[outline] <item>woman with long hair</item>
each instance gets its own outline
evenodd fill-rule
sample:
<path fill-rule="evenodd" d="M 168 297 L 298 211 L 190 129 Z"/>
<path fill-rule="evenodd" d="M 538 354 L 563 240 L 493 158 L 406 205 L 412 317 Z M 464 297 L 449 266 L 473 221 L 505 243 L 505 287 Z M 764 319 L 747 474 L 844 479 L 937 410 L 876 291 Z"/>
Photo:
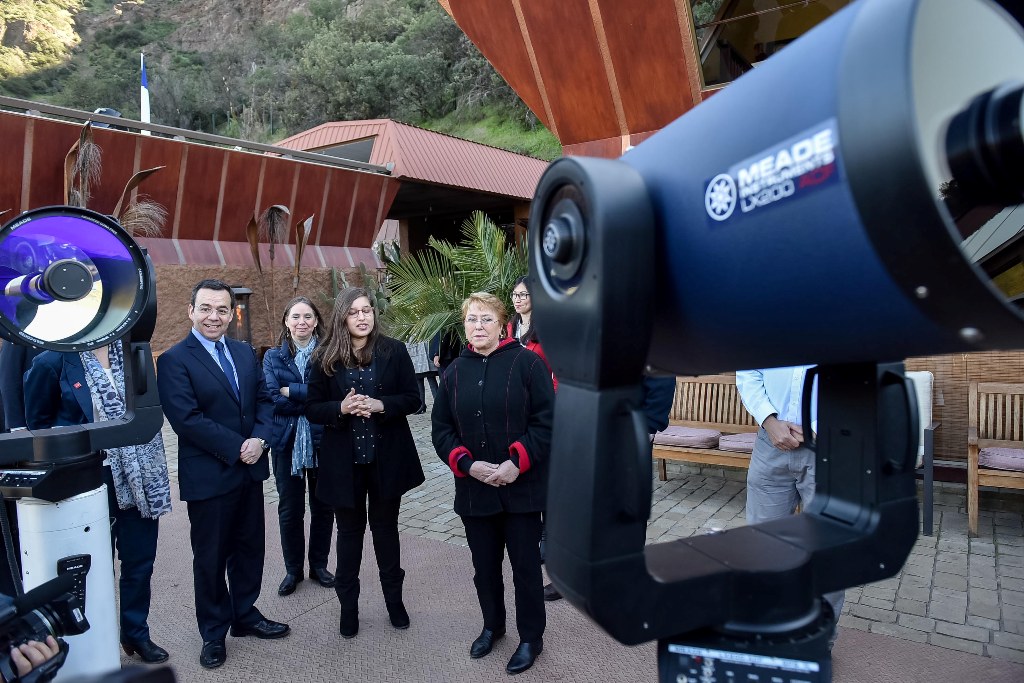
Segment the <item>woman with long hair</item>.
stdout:
<path fill-rule="evenodd" d="M 527 276 L 522 276 L 516 280 L 511 295 L 512 302 L 515 313 L 507 325 L 507 336 L 516 338 L 524 347 L 538 354 L 545 361 L 550 373 L 550 365 L 543 350 L 535 327 L 532 320 L 532 304 L 527 283 Z M 553 387 L 557 392 L 557 380 L 552 372 L 552 379 Z"/>
<path fill-rule="evenodd" d="M 381 333 L 372 299 L 365 289 L 349 288 L 340 292 L 316 353 L 309 383 L 307 414 L 311 422 L 325 425 L 320 450 L 320 480 L 317 492 L 319 499 L 335 508 L 338 524 L 336 589 L 341 609 L 339 631 L 344 638 L 353 638 L 359 630 L 358 600 L 360 591 L 359 574 L 365 529 L 369 522 L 385 605 L 392 625 L 401 630 L 409 627 L 411 621 L 403 601 L 402 590 L 405 573 L 401 566 L 398 518 L 401 496 L 425 480 L 407 418 L 420 406 L 412 362 L 404 344 Z"/>
<path fill-rule="evenodd" d="M 483 630 L 470 647 L 470 656 L 477 659 L 491 653 L 494 642 L 505 634 L 506 620 L 502 566 L 506 549 L 513 573 L 517 627 L 521 642 L 505 668 L 508 674 L 517 674 L 530 668 L 542 650 L 545 615 L 540 554 L 541 514 L 545 507 L 554 395 L 550 373 L 542 358 L 505 334 L 507 315 L 503 302 L 489 293 L 474 293 L 463 303 L 462 311 L 468 346 L 444 373 L 432 413 L 432 440 L 439 458 L 452 469 L 455 479 L 455 511 L 462 518 L 475 572 L 474 581 L 483 617 Z"/>
<path fill-rule="evenodd" d="M 309 378 L 313 366 L 312 357 L 321 336 L 321 316 L 315 304 L 308 297 L 300 296 L 291 300 L 284 309 L 278 347 L 269 349 L 264 356 L 263 365 L 267 386 L 274 400 L 274 432 L 270 442 L 273 471 L 279 496 L 278 512 L 282 550 L 284 558 L 286 574 L 277 591 L 282 597 L 293 593 L 304 575 L 306 489 L 308 482 L 310 517 L 308 557 L 310 578 L 325 587 L 334 587 L 335 579 L 327 568 L 334 517 L 333 509 L 316 497 L 318 477 L 318 453 L 323 427 L 308 421 L 305 408 Z"/>

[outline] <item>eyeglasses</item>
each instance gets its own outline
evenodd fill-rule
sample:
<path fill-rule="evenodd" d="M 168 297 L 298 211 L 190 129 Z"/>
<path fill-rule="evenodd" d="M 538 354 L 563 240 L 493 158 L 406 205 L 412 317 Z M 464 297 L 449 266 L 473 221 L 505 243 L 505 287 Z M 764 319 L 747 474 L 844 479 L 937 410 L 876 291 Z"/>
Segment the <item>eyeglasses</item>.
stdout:
<path fill-rule="evenodd" d="M 347 317 L 352 318 L 357 318 L 361 314 L 366 317 L 371 317 L 375 314 L 373 308 L 369 307 L 365 307 L 360 309 L 350 309 L 347 314 Z"/>
<path fill-rule="evenodd" d="M 496 323 L 498 321 L 494 317 L 486 316 L 482 317 L 470 316 L 466 318 L 465 323 L 473 328 L 478 324 L 488 327 Z"/>
<path fill-rule="evenodd" d="M 227 307 L 221 307 L 213 308 L 208 305 L 200 305 L 197 310 L 201 314 L 208 317 L 210 314 L 215 312 L 219 317 L 228 317 L 231 313 L 231 309 Z"/>
<path fill-rule="evenodd" d="M 527 292 L 512 292 L 511 297 L 514 300 L 521 300 L 529 298 L 530 294 Z"/>

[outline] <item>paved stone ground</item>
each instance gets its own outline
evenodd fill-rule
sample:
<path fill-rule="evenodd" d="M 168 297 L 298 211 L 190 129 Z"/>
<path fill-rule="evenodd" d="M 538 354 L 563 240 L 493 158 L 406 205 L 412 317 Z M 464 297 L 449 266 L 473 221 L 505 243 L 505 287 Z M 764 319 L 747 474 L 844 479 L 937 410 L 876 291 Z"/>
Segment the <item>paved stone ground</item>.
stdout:
<path fill-rule="evenodd" d="M 902 572 L 890 579 L 848 591 L 840 627 L 1024 665 L 1024 513 L 1024 496 L 1010 494 L 1006 497 L 983 493 L 980 537 L 968 539 L 964 487 L 945 483 L 936 493 L 936 535 L 919 538 Z M 648 542 L 662 542 L 742 525 L 745 499 L 744 472 L 693 468 L 670 462 L 668 482 L 659 482 L 652 468 L 653 506 L 647 534 Z M 452 510 L 453 492 L 451 472 L 434 454 L 430 441 L 430 413 L 409 417 L 427 480 L 403 499 L 399 528 L 404 535 L 465 547 L 465 534 L 459 518 Z M 273 507 L 268 507 L 268 574 L 279 549 Z M 176 436 L 165 427 L 172 477 L 176 469 Z M 189 555 L 187 535 L 175 542 L 172 552 Z M 265 488 L 267 503 L 276 503 L 277 495 L 271 478 Z M 167 540 L 162 533 L 160 553 L 167 554 Z M 462 581 L 471 582 L 471 569 L 467 566 Z M 844 640 L 841 635 L 836 647 L 838 660 Z M 275 575 L 264 582 L 275 586 L 279 578 Z M 559 609 L 573 609 L 563 602 L 554 604 Z M 364 578 L 364 591 L 374 589 Z M 368 547 L 363 559 L 373 556 Z"/>

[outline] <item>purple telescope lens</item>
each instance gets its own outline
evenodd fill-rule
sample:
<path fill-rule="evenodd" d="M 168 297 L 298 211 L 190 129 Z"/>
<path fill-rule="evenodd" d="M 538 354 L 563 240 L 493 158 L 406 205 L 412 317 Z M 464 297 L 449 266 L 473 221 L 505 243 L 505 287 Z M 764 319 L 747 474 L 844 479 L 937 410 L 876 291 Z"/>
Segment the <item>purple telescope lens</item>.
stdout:
<path fill-rule="evenodd" d="M 81 350 L 101 346 L 124 334 L 139 315 L 149 294 L 148 266 L 140 248 L 115 221 L 106 216 L 74 207 L 49 207 L 28 212 L 12 220 L 0 230 L 0 334 L 11 339 L 21 339 L 38 346 L 60 351 Z"/>

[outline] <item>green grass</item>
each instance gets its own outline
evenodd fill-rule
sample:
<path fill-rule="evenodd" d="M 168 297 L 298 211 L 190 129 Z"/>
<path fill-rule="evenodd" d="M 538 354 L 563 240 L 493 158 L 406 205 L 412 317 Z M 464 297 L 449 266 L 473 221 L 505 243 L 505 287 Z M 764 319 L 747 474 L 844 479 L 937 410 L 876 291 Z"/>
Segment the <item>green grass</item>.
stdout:
<path fill-rule="evenodd" d="M 420 123 L 422 127 L 515 152 L 533 156 L 546 160 L 554 160 L 562 155 L 562 149 L 557 139 L 548 129 L 539 123 L 531 130 L 517 121 L 511 120 L 499 113 L 491 111 L 483 119 L 475 121 L 461 121 L 452 116 Z"/>

